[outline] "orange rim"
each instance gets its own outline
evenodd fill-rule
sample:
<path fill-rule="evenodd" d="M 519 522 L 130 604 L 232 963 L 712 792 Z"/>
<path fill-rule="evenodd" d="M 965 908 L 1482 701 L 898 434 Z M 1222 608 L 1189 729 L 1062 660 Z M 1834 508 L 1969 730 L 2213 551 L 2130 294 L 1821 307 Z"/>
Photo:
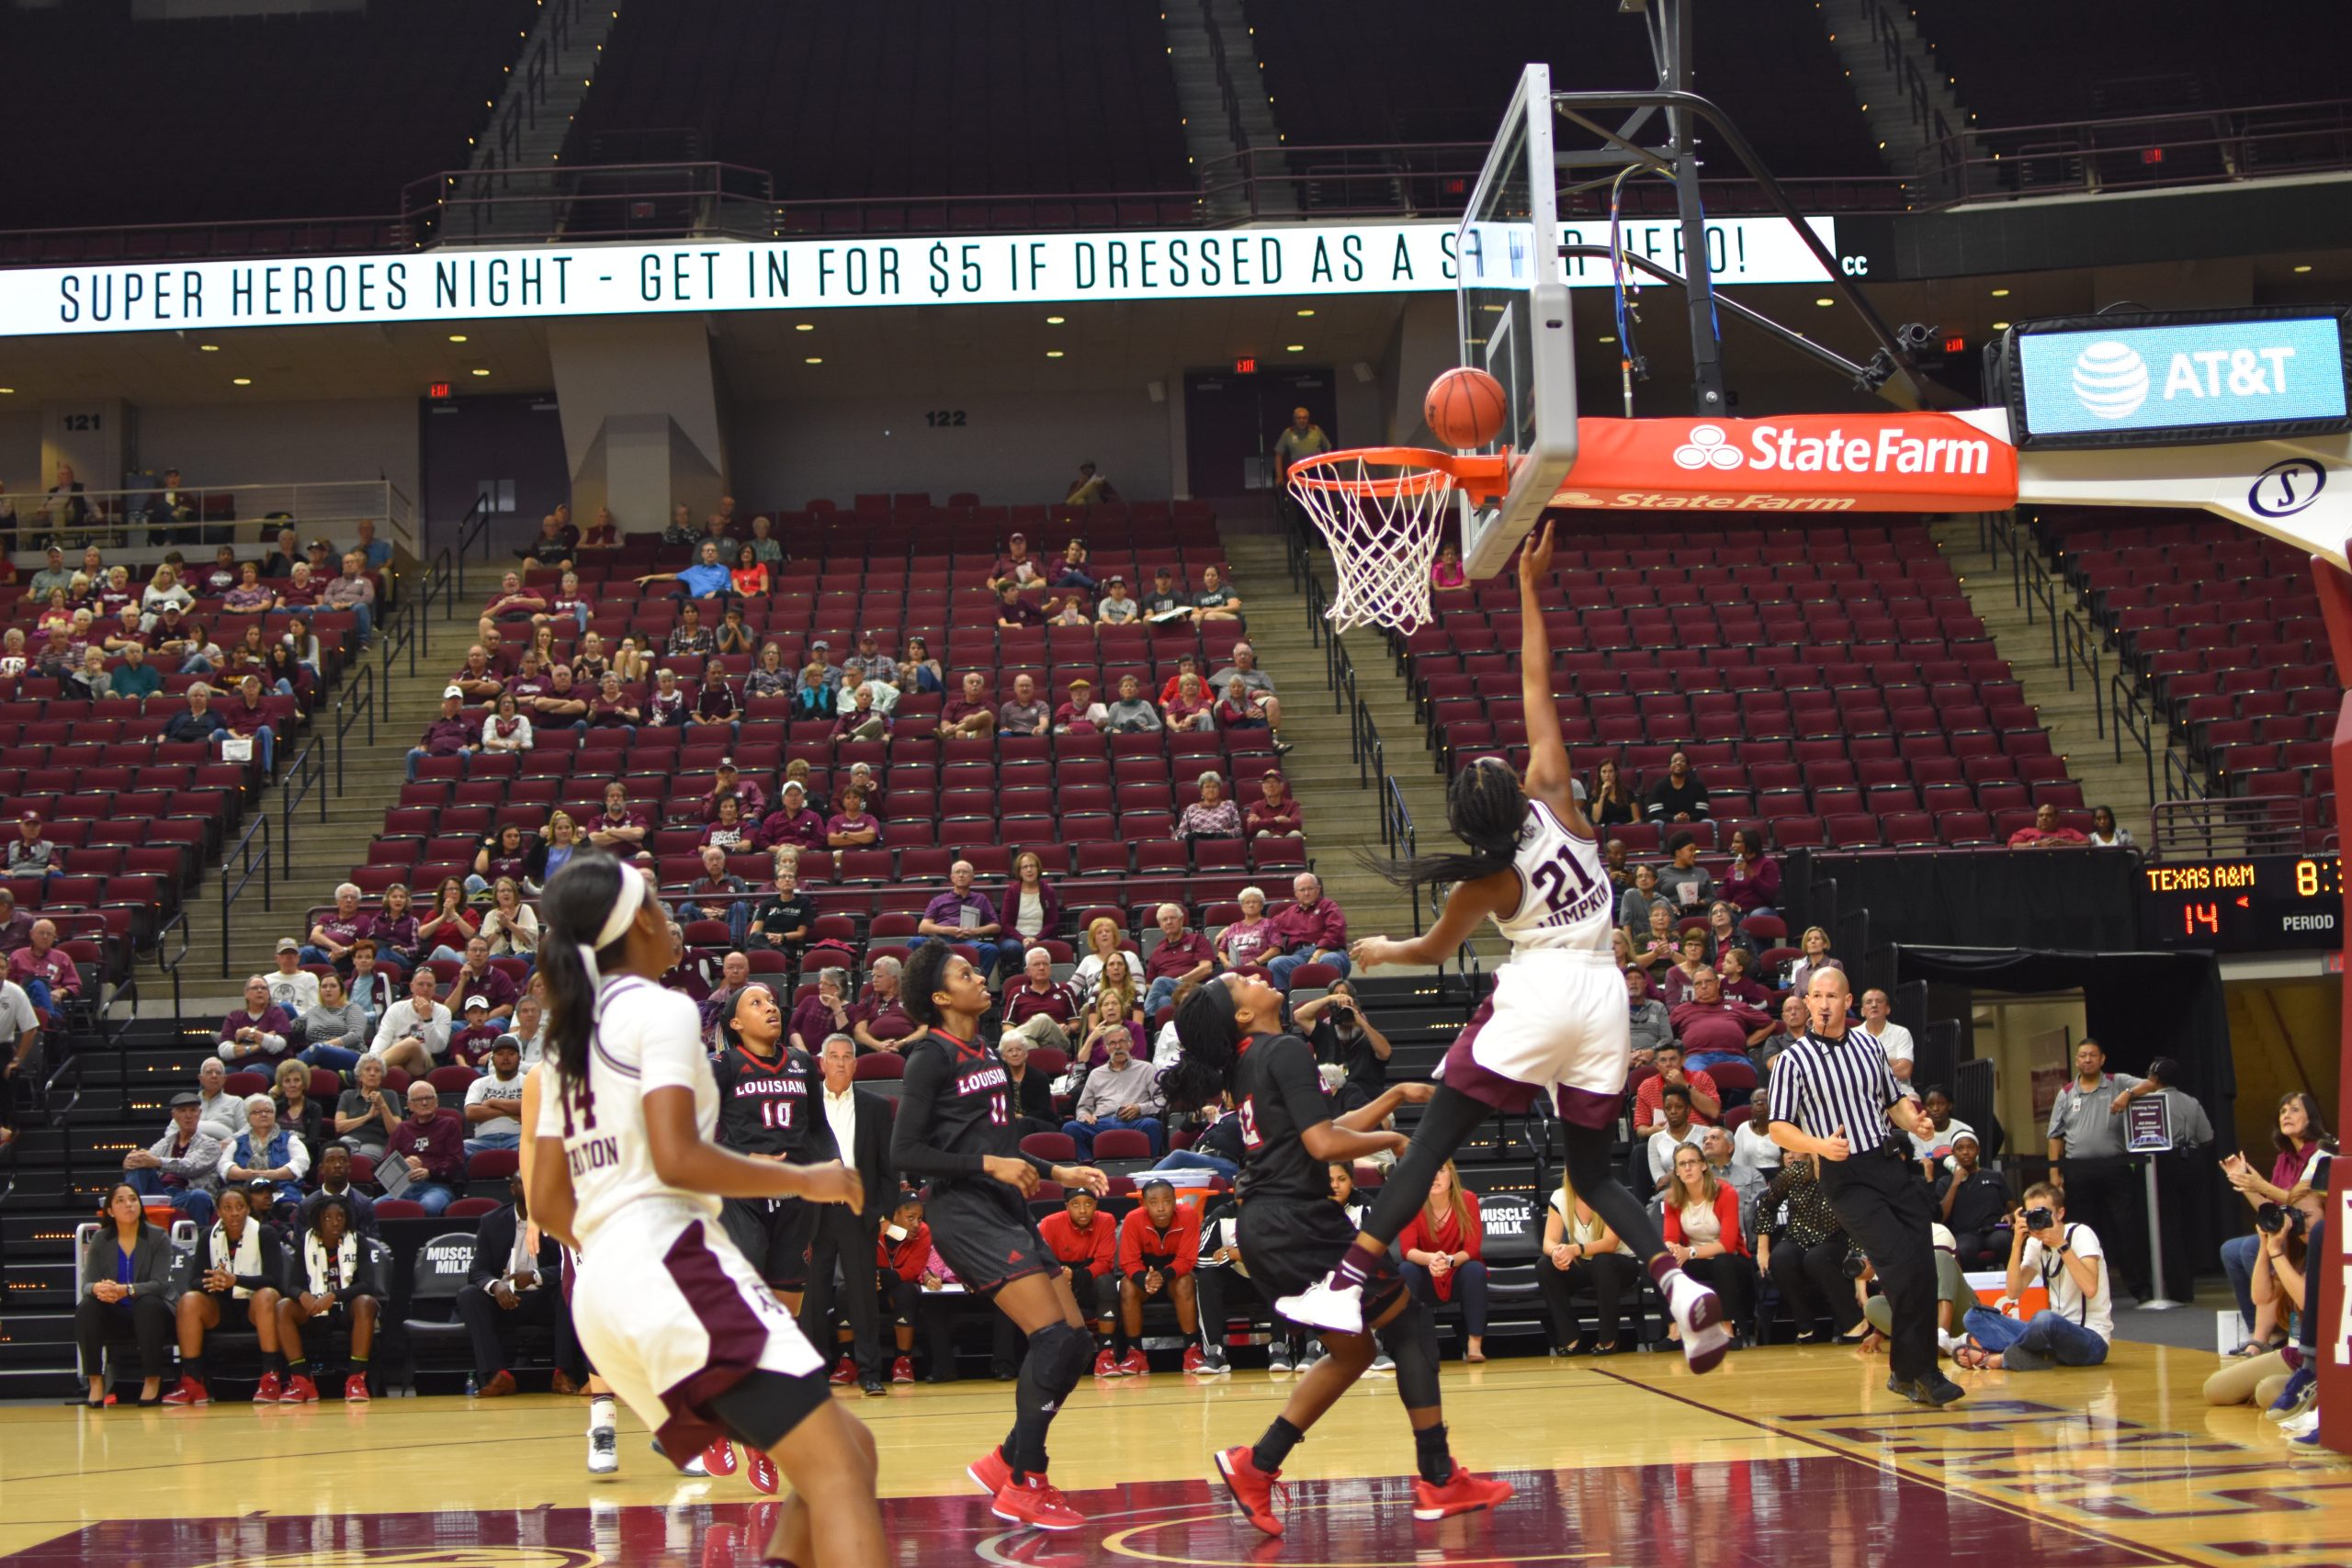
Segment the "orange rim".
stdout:
<path fill-rule="evenodd" d="M 1421 494 L 1436 489 L 1462 489 L 1483 504 L 1498 501 L 1508 489 L 1508 453 L 1466 455 L 1403 446 L 1374 446 L 1333 451 L 1297 459 L 1290 467 L 1287 482 L 1295 486 L 1380 497 Z M 1360 471 L 1368 465 L 1396 470 L 1373 476 Z M 1353 463 L 1357 471 L 1340 471 Z"/>

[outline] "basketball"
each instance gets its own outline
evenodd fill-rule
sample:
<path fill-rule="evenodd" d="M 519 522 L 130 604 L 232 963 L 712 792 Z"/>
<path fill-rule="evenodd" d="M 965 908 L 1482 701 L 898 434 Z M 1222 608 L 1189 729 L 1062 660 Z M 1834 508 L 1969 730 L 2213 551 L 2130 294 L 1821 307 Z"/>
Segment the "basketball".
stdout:
<path fill-rule="evenodd" d="M 1487 446 L 1502 427 L 1507 412 L 1505 394 L 1498 381 L 1486 371 L 1468 366 L 1447 370 L 1433 381 L 1425 399 L 1424 409 L 1427 424 L 1444 446 L 1457 450 L 1471 450 Z"/>

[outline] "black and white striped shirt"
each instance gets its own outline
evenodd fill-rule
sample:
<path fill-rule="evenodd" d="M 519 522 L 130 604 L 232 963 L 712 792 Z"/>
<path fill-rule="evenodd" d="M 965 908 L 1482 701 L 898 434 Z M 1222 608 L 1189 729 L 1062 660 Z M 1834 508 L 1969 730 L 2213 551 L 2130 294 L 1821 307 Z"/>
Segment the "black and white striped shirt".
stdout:
<path fill-rule="evenodd" d="M 1858 1027 L 1833 1040 L 1809 1029 L 1774 1060 L 1769 1088 L 1769 1119 L 1792 1123 L 1814 1137 L 1828 1138 L 1843 1131 L 1855 1155 L 1870 1153 L 1890 1135 L 1886 1109 L 1905 1097 L 1893 1077 L 1883 1046 Z"/>

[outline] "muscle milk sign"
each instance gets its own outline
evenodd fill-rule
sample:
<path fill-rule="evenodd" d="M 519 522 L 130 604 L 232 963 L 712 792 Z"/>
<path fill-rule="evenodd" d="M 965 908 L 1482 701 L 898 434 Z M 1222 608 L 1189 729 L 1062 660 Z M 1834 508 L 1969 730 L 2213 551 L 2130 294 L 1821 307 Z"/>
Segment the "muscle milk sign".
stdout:
<path fill-rule="evenodd" d="M 1751 420 L 1589 418 L 1577 421 L 1578 456 L 1552 504 L 1563 508 L 1617 508 L 1735 512 L 1974 511 L 2007 509 L 2018 497 L 2015 448 L 1968 422 L 1948 414 L 1917 412 L 1898 414 L 1816 414 Z"/>

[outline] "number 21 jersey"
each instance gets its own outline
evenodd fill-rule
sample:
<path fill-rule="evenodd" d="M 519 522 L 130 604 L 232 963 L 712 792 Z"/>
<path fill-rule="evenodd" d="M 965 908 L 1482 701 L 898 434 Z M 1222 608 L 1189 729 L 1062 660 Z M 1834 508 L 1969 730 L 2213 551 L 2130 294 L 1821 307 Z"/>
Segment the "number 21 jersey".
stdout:
<path fill-rule="evenodd" d="M 1615 897 L 1597 840 L 1573 833 L 1542 803 L 1530 801 L 1512 864 L 1521 885 L 1519 901 L 1510 914 L 1495 916 L 1495 925 L 1519 950 L 1586 950 L 1606 953 L 1611 950 Z"/>

